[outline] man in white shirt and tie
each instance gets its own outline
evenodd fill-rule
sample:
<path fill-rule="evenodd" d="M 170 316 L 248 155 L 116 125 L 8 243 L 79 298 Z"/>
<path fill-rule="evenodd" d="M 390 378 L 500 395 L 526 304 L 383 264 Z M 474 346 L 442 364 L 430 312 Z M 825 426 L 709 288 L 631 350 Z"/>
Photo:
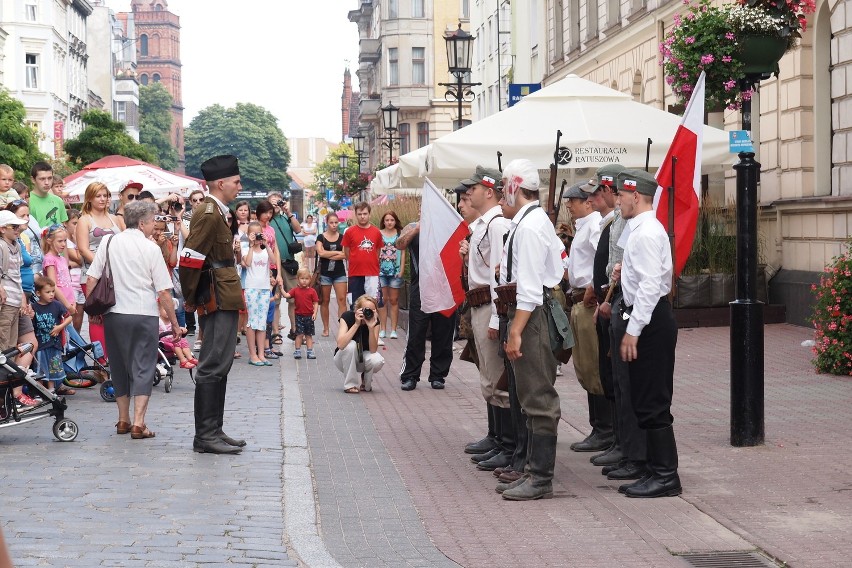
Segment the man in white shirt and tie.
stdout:
<path fill-rule="evenodd" d="M 647 475 L 633 483 L 622 485 L 618 490 L 630 497 L 648 498 L 680 495 L 682 488 L 677 471 L 678 459 L 671 409 L 677 328 L 668 296 L 672 286 L 672 256 L 668 237 L 653 208 L 653 199 L 658 185 L 653 176 L 641 170 L 628 169 L 618 175 L 618 200 L 629 231 L 622 263 L 615 268 L 613 275 L 620 278 L 623 295 L 622 305 L 612 315 L 628 321 L 627 328 L 618 348 L 622 359 L 628 363 L 632 404 L 639 426 L 647 435 Z"/>

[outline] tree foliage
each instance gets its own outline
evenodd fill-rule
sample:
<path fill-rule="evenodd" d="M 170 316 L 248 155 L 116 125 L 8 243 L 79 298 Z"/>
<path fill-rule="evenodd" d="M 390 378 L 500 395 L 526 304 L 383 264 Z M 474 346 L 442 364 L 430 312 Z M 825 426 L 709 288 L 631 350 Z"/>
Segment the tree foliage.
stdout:
<path fill-rule="evenodd" d="M 29 172 L 32 165 L 37 161 L 46 159 L 45 155 L 39 150 L 35 132 L 25 124 L 26 111 L 22 103 L 14 98 L 4 89 L 0 89 L 0 163 L 4 163 L 15 169 L 15 178 L 20 181 L 29 178 Z"/>
<path fill-rule="evenodd" d="M 357 198 L 359 193 L 368 186 L 371 178 L 368 173 L 361 173 L 353 147 L 349 144 L 343 143 L 329 153 L 324 161 L 316 165 L 312 171 L 314 181 L 311 187 L 314 191 L 318 201 L 325 200 L 327 196 L 326 191 L 334 188 L 334 201 L 339 201 L 340 197 L 347 196 Z M 342 155 L 348 156 L 346 169 L 341 172 L 340 159 Z M 336 183 L 332 181 L 332 172 L 337 172 L 338 179 Z"/>
<path fill-rule="evenodd" d="M 86 126 L 77 138 L 65 142 L 65 150 L 71 160 L 80 164 L 88 164 L 109 155 L 118 155 L 153 163 L 156 158 L 147 149 L 137 142 L 126 132 L 125 125 L 112 119 L 109 113 L 102 110 L 90 110 L 83 115 L 82 120 Z"/>
<path fill-rule="evenodd" d="M 178 165 L 178 154 L 171 140 L 172 116 L 170 112 L 173 100 L 170 94 L 161 83 L 154 83 L 148 86 L 140 86 L 140 143 L 154 155 L 154 163 L 166 170 L 175 171 Z"/>
<path fill-rule="evenodd" d="M 226 108 L 218 104 L 203 109 L 191 122 L 185 133 L 185 166 L 187 175 L 202 177 L 200 165 L 209 158 L 222 154 L 233 154 L 239 158 L 242 183 L 246 190 L 285 190 L 289 188 L 289 177 L 286 172 L 290 159 L 290 154 L 286 138 L 278 126 L 276 118 L 267 110 L 260 106 L 249 103 L 239 103 L 233 108 Z"/>

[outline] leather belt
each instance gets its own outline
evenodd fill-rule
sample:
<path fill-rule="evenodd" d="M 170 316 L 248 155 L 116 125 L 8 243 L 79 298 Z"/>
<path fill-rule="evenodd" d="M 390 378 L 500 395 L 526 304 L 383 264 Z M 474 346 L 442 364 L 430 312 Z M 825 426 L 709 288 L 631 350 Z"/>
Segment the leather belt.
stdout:
<path fill-rule="evenodd" d="M 471 307 L 479 307 L 488 304 L 492 302 L 490 287 L 488 286 L 482 286 L 469 290 L 466 294 L 468 302 Z"/>

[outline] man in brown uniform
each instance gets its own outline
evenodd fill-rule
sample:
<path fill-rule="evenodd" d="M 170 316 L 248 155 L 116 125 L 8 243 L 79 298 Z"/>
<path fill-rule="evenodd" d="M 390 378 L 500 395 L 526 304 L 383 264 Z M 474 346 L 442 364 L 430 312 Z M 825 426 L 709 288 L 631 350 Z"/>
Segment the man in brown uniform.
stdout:
<path fill-rule="evenodd" d="M 194 451 L 202 453 L 238 454 L 247 442 L 231 438 L 222 431 L 228 373 L 231 369 L 236 342 L 239 310 L 244 309 L 240 281 L 235 268 L 232 234 L 226 220 L 228 204 L 234 200 L 242 187 L 237 157 L 229 155 L 220 155 L 208 160 L 200 166 L 210 193 L 192 216 L 189 235 L 179 262 L 180 283 L 188 309 L 197 309 L 200 325 L 204 338 L 196 371 Z"/>

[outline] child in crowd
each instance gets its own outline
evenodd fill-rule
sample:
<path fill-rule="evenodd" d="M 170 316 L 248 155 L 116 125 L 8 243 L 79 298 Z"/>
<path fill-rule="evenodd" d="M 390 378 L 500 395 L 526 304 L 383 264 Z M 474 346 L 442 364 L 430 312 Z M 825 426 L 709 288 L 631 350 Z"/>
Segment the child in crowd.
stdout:
<path fill-rule="evenodd" d="M 248 224 L 247 233 L 250 244 L 249 250 L 242 258 L 242 265 L 246 274 L 245 281 L 245 297 L 248 314 L 246 328 L 246 333 L 250 359 L 249 364 L 255 366 L 272 366 L 265 356 L 265 349 L 266 324 L 272 281 L 270 266 L 272 259 L 268 251 L 260 222 L 253 221 Z"/>
<path fill-rule="evenodd" d="M 71 278 L 68 260 L 64 255 L 67 248 L 68 233 L 63 224 L 56 224 L 42 230 L 41 241 L 41 246 L 44 256 L 42 266 L 43 274 L 55 283 L 56 291 L 56 298 L 68 311 L 72 318 L 76 311 L 76 303 Z"/>
<path fill-rule="evenodd" d="M 85 301 L 85 297 L 82 291 L 80 280 L 81 276 L 82 258 L 77 249 L 75 240 L 76 230 L 81 214 L 79 210 L 69 207 L 65 210 L 67 211 L 68 219 L 64 224 L 68 236 L 66 254 L 70 271 L 70 275 L 73 293 L 73 300 L 76 304 L 76 312 L 72 316 L 73 320 L 72 324 L 79 334 L 82 327 L 84 313 L 83 308 Z"/>
<path fill-rule="evenodd" d="M 301 347 L 303 340 L 307 349 L 307 359 L 316 359 L 313 347 L 314 324 L 319 308 L 319 299 L 315 289 L 310 286 L 311 272 L 306 268 L 300 268 L 297 273 L 298 287 L 282 294 L 286 298 L 295 298 L 296 328 L 295 350 L 293 355 L 295 359 L 301 359 L 302 355 Z"/>
<path fill-rule="evenodd" d="M 20 198 L 18 194 L 13 188 L 13 184 L 15 183 L 13 168 L 6 164 L 0 164 L 0 208 L 5 208 L 7 204 Z"/>
<path fill-rule="evenodd" d="M 34 281 L 37 301 L 31 306 L 34 312 L 33 319 L 33 324 L 39 345 L 36 356 L 41 374 L 49 381 L 53 383 L 53 391 L 58 395 L 72 395 L 77 392 L 63 385 L 65 374 L 62 358 L 63 354 L 62 339 L 63 330 L 72 322 L 72 318 L 65 307 L 55 299 L 57 288 L 54 280 L 44 276 L 36 276 Z"/>
<path fill-rule="evenodd" d="M 163 306 L 159 306 L 159 331 L 161 336 L 168 331 L 169 335 L 161 338 L 160 341 L 176 355 L 181 369 L 194 369 L 198 364 L 198 360 L 194 357 L 191 349 L 184 336 L 178 342 L 174 342 L 173 329 L 166 311 Z M 182 334 L 186 334 L 186 328 L 182 327 L 180 330 Z M 179 302 L 175 299 L 173 299 L 176 305 Z"/>

